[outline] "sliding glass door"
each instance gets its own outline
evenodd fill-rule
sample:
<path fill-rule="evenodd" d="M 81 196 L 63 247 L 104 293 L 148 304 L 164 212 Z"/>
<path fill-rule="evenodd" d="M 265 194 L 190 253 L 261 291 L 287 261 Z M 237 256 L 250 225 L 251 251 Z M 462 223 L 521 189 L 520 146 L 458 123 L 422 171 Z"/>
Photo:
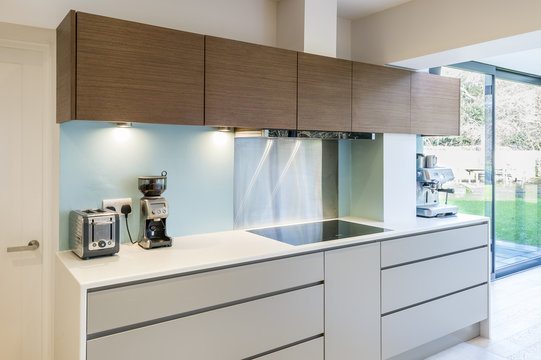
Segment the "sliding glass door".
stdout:
<path fill-rule="evenodd" d="M 541 87 L 536 85 L 496 78 L 495 113 L 496 117 L 495 126 L 496 143 L 494 161 L 495 159 L 495 270 L 497 274 L 506 274 L 538 263 L 541 256 L 541 123 Z"/>
<path fill-rule="evenodd" d="M 487 216 L 492 220 L 491 234 L 493 250 L 493 273 L 495 277 L 503 276 L 541 263 L 541 83 L 539 79 L 507 72 L 492 66 L 476 63 L 457 64 L 453 68 L 445 67 L 437 70 L 444 76 L 461 78 L 461 135 L 457 137 L 423 137 L 424 153 L 438 155 L 438 165 L 451 167 L 455 174 L 455 180 L 446 186 L 455 189 L 455 193 L 449 196 L 448 202 L 459 206 L 459 212 Z"/>

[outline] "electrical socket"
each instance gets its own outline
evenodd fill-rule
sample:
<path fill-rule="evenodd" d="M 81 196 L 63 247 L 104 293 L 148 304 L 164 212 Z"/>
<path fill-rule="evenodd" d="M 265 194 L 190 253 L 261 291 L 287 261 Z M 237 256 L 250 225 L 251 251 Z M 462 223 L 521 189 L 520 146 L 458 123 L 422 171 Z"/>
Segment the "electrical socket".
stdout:
<path fill-rule="evenodd" d="M 123 205 L 128 205 L 132 206 L 132 199 L 130 198 L 121 198 L 119 199 L 107 199 L 102 201 L 102 207 L 103 209 L 107 209 L 107 207 L 114 207 L 114 211 L 120 214 L 121 214 L 121 209 Z"/>

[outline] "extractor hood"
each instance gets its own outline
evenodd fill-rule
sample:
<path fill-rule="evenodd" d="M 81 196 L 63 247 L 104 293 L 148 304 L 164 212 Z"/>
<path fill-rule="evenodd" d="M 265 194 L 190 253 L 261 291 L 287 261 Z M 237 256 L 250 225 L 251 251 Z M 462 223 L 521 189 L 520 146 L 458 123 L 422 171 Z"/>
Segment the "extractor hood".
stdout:
<path fill-rule="evenodd" d="M 331 140 L 350 139 L 375 140 L 375 133 L 355 132 L 322 131 L 304 130 L 292 130 L 270 129 L 251 129 L 235 128 L 235 137 L 240 138 L 245 138 L 264 137 L 275 138 L 286 137 L 290 138 L 323 139 Z"/>

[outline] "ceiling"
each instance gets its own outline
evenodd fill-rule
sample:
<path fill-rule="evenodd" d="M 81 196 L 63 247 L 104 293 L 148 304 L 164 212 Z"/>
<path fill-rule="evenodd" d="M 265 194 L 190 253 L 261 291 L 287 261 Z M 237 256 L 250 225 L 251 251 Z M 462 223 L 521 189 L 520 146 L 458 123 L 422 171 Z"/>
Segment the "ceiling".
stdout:
<path fill-rule="evenodd" d="M 98 9 L 116 9 L 122 7 L 129 8 L 133 12 L 137 12 L 135 8 L 139 8 L 149 11 L 163 9 L 167 11 L 177 11 L 184 6 L 192 6 L 194 2 L 200 7 L 206 6 L 203 0 L 196 1 L 192 0 L 156 0 L 151 2 L 127 0 L 116 0 L 111 2 L 106 0 L 95 0 L 91 1 L 85 0 L 0 0 L 0 21 L 49 28 L 55 28 L 69 9 L 76 9 L 86 11 Z M 407 2 L 412 0 L 337 0 L 338 6 L 338 16 L 348 19 L 357 19 Z M 243 1 L 238 0 L 231 3 L 233 8 Z M 210 7 L 217 0 L 213 0 L 208 2 Z"/>
<path fill-rule="evenodd" d="M 380 11 L 411 1 L 412 0 L 337 0 L 338 4 L 338 16 L 348 19 L 356 19 L 367 16 Z"/>
<path fill-rule="evenodd" d="M 498 67 L 512 70 L 534 75 L 541 76 L 541 48 L 527 50 L 508 54 L 478 59 L 477 61 L 480 62 Z"/>

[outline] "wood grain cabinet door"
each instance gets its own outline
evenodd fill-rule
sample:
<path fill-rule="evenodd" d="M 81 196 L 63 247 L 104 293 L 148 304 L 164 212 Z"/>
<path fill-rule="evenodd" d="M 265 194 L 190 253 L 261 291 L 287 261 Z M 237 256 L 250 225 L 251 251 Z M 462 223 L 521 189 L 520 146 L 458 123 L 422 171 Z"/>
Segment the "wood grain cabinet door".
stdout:
<path fill-rule="evenodd" d="M 357 132 L 400 133 L 410 133 L 410 80 L 411 72 L 409 71 L 362 63 L 354 62 L 353 67 L 352 102 L 352 131 Z"/>
<path fill-rule="evenodd" d="M 204 125 L 204 36 L 175 30 L 77 12 L 76 81 L 76 118 L 86 120 L 125 121 L 174 124 L 189 124 Z"/>
<path fill-rule="evenodd" d="M 427 135 L 460 135 L 460 80 L 458 79 L 423 73 L 413 73 L 411 85 L 412 98 L 411 103 L 411 111 L 412 133 Z"/>
<path fill-rule="evenodd" d="M 298 53 L 298 130 L 343 131 L 351 131 L 351 61 L 303 53 Z"/>
<path fill-rule="evenodd" d="M 297 52 L 225 39 L 206 36 L 205 125 L 216 126 L 226 126 L 252 128 L 263 128 L 296 129 L 297 57 Z"/>

